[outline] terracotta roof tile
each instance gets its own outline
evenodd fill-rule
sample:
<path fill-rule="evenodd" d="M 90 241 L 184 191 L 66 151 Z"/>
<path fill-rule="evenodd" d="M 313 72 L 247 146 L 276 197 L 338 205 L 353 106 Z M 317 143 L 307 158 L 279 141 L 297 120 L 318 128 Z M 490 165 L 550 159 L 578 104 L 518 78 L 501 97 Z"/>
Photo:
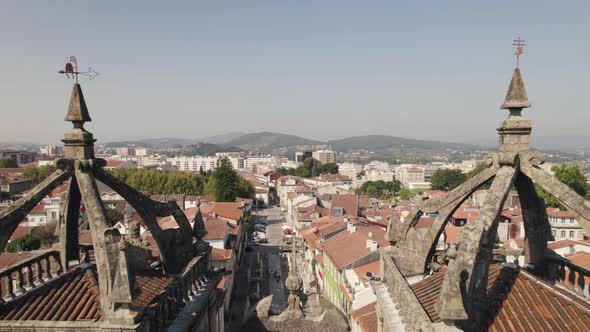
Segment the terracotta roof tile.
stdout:
<path fill-rule="evenodd" d="M 367 274 L 367 272 L 371 272 L 373 276 L 381 274 L 380 273 L 380 260 L 378 260 L 373 262 L 359 266 L 353 269 L 353 270 L 364 284 L 368 284 L 368 280 L 364 278 Z"/>
<path fill-rule="evenodd" d="M 160 271 L 143 271 L 136 274 L 136 279 L 139 291 L 135 296 L 132 302 L 133 305 L 142 307 L 147 305 L 151 302 L 174 280 L 170 277 L 162 275 Z"/>
<path fill-rule="evenodd" d="M 211 256 L 211 260 L 214 261 L 225 261 L 230 259 L 233 253 L 232 249 L 224 249 L 212 248 Z"/>
<path fill-rule="evenodd" d="M 0 312 L 0 320 L 51 320 L 62 321 L 95 320 L 100 318 L 100 304 L 98 283 L 96 273 L 93 268 L 78 268 L 68 272 L 57 278 L 29 292 L 28 295 L 8 303 L 4 309 Z"/>
<path fill-rule="evenodd" d="M 371 252 L 367 245 L 368 233 L 373 233 L 373 239 L 378 242 L 378 247 L 384 247 L 389 245 L 389 243 L 385 238 L 385 232 L 381 227 L 373 225 L 368 226 L 356 226 L 356 230 L 353 232 L 346 230 L 324 241 L 323 246 L 324 252 L 332 261 L 337 268 L 341 268 L 367 255 Z"/>
<path fill-rule="evenodd" d="M 487 330 L 492 331 L 555 331 L 567 327 L 568 330 L 585 331 L 590 324 L 590 304 L 573 295 L 550 284 L 521 269 L 516 269 L 502 266 L 502 264 L 491 264 L 489 270 L 487 297 L 488 307 L 487 317 L 489 318 Z M 433 322 L 441 321 L 435 308 L 440 292 L 446 268 L 421 281 L 412 285 L 411 288 Z"/>
<path fill-rule="evenodd" d="M 376 311 L 376 301 L 369 304 L 356 310 L 351 313 L 351 318 L 356 321 L 358 321 L 361 328 L 363 332 L 377 332 L 378 330 L 377 323 L 378 325 L 378 319 Z"/>

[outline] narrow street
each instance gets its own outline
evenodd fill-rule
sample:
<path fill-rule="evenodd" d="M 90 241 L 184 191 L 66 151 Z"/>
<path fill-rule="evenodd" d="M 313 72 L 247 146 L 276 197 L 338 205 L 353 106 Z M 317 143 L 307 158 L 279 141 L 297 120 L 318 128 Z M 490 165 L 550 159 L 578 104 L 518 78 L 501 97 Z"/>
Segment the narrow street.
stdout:
<path fill-rule="evenodd" d="M 258 327 L 252 326 L 256 306 L 259 300 L 272 294 L 273 298 L 271 311 L 282 312 L 287 306 L 287 292 L 283 285 L 288 273 L 288 267 L 287 258 L 281 254 L 280 249 L 282 242 L 283 235 L 281 227 L 282 222 L 280 208 L 274 207 L 258 211 L 254 214 L 259 218 L 266 219 L 268 225 L 266 231 L 268 244 L 253 245 L 251 251 L 243 251 L 242 264 L 237 275 L 231 313 L 231 331 L 242 332 L 259 330 Z"/>

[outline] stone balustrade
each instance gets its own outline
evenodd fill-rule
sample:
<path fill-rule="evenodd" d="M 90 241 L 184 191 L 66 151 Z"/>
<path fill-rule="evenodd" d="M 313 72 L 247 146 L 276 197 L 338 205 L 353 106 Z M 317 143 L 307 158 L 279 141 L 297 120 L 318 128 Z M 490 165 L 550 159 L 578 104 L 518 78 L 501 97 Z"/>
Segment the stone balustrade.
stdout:
<path fill-rule="evenodd" d="M 547 256 L 548 266 L 553 280 L 555 280 L 557 284 L 590 300 L 590 270 L 586 268 L 577 265 L 573 263 L 566 258 L 557 255 Z"/>
<path fill-rule="evenodd" d="M 408 331 L 420 331 L 424 323 L 430 323 L 430 319 L 410 287 L 404 276 L 394 262 L 391 256 L 386 254 L 381 256 L 382 272 L 382 280 L 378 283 L 383 285 L 387 288 L 391 301 L 396 306 L 396 310 L 400 310 L 400 316 L 403 317 L 403 323 Z"/>
<path fill-rule="evenodd" d="M 36 256 L 24 260 L 15 265 L 11 266 L 0 271 L 0 304 L 9 301 L 23 294 L 29 290 L 41 285 L 50 280 L 60 275 L 64 272 L 60 259 L 59 251 L 55 250 L 49 250 Z"/>
<path fill-rule="evenodd" d="M 176 276 L 173 282 L 167 287 L 153 300 L 145 314 L 150 317 L 150 326 L 157 330 L 163 329 L 171 324 L 174 319 L 177 319 L 178 313 L 184 306 L 195 298 L 198 294 L 203 292 L 207 283 L 211 281 L 212 276 L 209 270 L 207 256 L 197 256 L 191 260 L 182 273 Z M 209 307 L 206 305 L 198 312 L 193 312 L 194 317 L 198 317 L 207 316 Z M 205 298 L 210 296 L 206 293 Z"/>

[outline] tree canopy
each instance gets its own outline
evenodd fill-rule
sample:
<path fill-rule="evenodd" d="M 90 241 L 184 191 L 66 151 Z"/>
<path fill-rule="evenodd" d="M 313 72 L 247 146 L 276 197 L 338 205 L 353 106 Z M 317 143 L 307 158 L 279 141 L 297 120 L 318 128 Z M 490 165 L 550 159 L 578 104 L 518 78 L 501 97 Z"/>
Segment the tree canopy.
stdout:
<path fill-rule="evenodd" d="M 0 168 L 17 168 L 18 166 L 16 162 L 12 158 L 8 157 L 2 157 L 4 158 L 0 158 Z"/>
<path fill-rule="evenodd" d="M 319 176 L 321 174 L 334 174 L 338 173 L 339 169 L 337 164 L 333 163 L 329 163 L 323 164 L 319 161 L 313 158 L 307 158 L 303 163 L 303 165 L 296 168 L 290 168 L 280 167 L 275 170 L 281 174 L 288 175 L 297 176 L 307 178 Z"/>
<path fill-rule="evenodd" d="M 590 198 L 590 188 L 583 173 L 580 170 L 579 166 L 568 166 L 564 164 L 554 166 L 550 169 L 553 171 L 556 178 L 582 196 L 586 196 L 586 198 Z M 539 196 L 545 200 L 547 206 L 558 208 L 563 208 L 557 199 L 552 195 L 536 184 L 536 189 Z"/>
<path fill-rule="evenodd" d="M 16 239 L 12 241 L 6 246 L 6 250 L 11 253 L 23 251 L 27 251 L 36 250 L 40 248 L 41 244 L 41 238 L 37 235 L 33 233 L 29 233 L 22 237 Z"/>
<path fill-rule="evenodd" d="M 238 175 L 232 166 L 231 162 L 226 158 L 220 158 L 218 162 L 217 166 L 208 179 L 207 183 L 205 186 L 205 194 L 214 196 L 217 202 L 231 202 L 235 201 L 236 197 L 250 198 L 254 196 L 254 188 L 250 183 Z"/>
<path fill-rule="evenodd" d="M 198 174 L 194 174 L 187 172 L 166 172 L 153 169 L 113 169 L 112 174 L 119 179 L 138 190 L 144 192 L 148 192 L 152 194 L 177 194 L 181 193 L 189 195 L 202 195 L 207 177 Z"/>
<path fill-rule="evenodd" d="M 447 191 L 451 190 L 455 188 L 464 182 L 468 177 L 459 170 L 455 169 L 440 169 L 435 171 L 431 178 L 432 190 L 443 190 Z"/>
<path fill-rule="evenodd" d="M 51 175 L 56 169 L 56 167 L 51 165 L 38 166 L 34 165 L 29 165 L 24 168 L 23 175 L 25 178 L 31 180 L 33 185 L 37 185 Z"/>
<path fill-rule="evenodd" d="M 356 190 L 357 194 L 363 194 L 367 195 L 371 197 L 382 197 L 395 194 L 399 192 L 401 188 L 401 184 L 398 180 L 390 181 L 386 181 L 380 180 L 378 181 L 368 181 L 364 183 L 361 187 Z"/>

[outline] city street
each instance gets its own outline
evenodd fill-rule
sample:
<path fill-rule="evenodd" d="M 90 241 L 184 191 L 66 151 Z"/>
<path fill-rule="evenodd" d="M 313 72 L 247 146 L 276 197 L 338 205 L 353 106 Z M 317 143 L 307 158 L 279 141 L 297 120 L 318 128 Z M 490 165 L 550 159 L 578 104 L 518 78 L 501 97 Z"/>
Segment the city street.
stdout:
<path fill-rule="evenodd" d="M 249 319 L 255 317 L 255 307 L 259 300 L 272 294 L 273 298 L 271 310 L 278 313 L 286 309 L 287 292 L 283 285 L 288 273 L 288 267 L 287 258 L 282 255 L 280 248 L 283 234 L 281 228 L 281 213 L 279 208 L 270 208 L 258 211 L 254 214 L 259 218 L 266 219 L 268 225 L 266 231 L 268 243 L 252 246 L 252 251 L 244 251 L 241 266 L 237 275 L 231 313 L 231 331 L 252 331 L 251 321 Z"/>

